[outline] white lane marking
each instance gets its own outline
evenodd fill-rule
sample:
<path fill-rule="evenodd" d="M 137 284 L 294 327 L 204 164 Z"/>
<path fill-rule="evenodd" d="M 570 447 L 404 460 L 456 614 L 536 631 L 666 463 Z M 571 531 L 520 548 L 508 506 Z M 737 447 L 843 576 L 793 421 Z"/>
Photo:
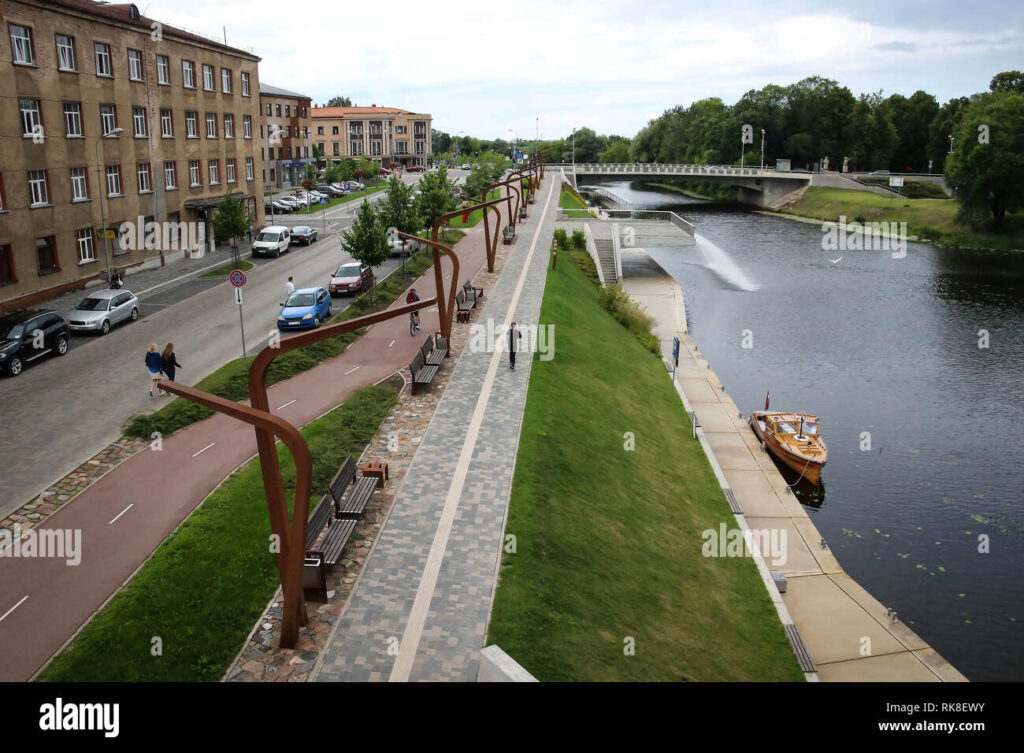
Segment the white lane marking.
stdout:
<path fill-rule="evenodd" d="M 108 525 L 112 525 L 114 523 L 123 515 L 130 509 L 133 507 L 134 503 L 131 503 L 108 523 Z"/>
<path fill-rule="evenodd" d="M 0 622 L 1 622 L 14 611 L 26 600 L 30 597 L 26 595 L 12 607 L 2 616 L 0 616 Z"/>
<path fill-rule="evenodd" d="M 472 416 L 441 515 L 403 635 L 399 644 L 400 648 L 389 678 L 389 682 L 405 682 L 409 679 L 447 546 L 449 537 L 491 393 L 499 365 L 505 351 L 496 347 Z M 547 214 L 554 192 L 549 187 L 549 193 L 516 287 L 507 310 L 512 316 L 515 312 L 527 278 L 543 225 L 543 219 Z"/>
<path fill-rule="evenodd" d="M 297 400 L 298 399 L 294 399 L 278 407 L 276 410 L 280 410 L 296 402 Z"/>
<path fill-rule="evenodd" d="M 389 344 L 388 346 L 389 348 L 392 347 L 395 342 L 395 340 L 392 340 Z"/>
<path fill-rule="evenodd" d="M 216 444 L 215 442 L 211 443 L 196 453 L 191 457 L 196 457 L 204 452 Z"/>
<path fill-rule="evenodd" d="M 347 375 L 351 373 L 360 368 L 360 366 L 357 366 L 345 372 L 345 375 Z"/>

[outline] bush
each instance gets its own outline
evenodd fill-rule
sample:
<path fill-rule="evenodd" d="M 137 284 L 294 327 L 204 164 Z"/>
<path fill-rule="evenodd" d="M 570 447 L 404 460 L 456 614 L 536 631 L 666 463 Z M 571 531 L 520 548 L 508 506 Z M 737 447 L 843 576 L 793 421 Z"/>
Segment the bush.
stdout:
<path fill-rule="evenodd" d="M 572 235 L 572 247 L 581 250 L 586 250 L 586 238 L 585 233 L 581 230 L 575 230 Z"/>
<path fill-rule="evenodd" d="M 634 335 L 643 346 L 656 355 L 660 354 L 659 343 L 650 330 L 653 325 L 653 318 L 621 289 L 620 285 L 610 284 L 600 288 L 598 298 L 600 305 L 612 315 L 617 321 Z"/>
<path fill-rule="evenodd" d="M 565 229 L 558 228 L 554 232 L 554 242 L 558 249 L 567 250 L 572 248 L 569 242 L 569 238 Z"/>

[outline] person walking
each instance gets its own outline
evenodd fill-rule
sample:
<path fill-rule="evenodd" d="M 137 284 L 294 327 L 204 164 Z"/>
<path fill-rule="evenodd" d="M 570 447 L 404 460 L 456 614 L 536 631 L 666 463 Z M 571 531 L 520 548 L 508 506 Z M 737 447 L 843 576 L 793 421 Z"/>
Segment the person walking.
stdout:
<path fill-rule="evenodd" d="M 120 275 L 115 268 L 111 276 L 110 285 L 110 289 L 121 289 L 123 286 L 123 281 Z"/>
<path fill-rule="evenodd" d="M 163 364 L 162 357 L 155 342 L 151 344 L 145 358 L 147 370 L 147 374 L 150 380 L 150 387 L 149 391 L 150 397 L 154 396 L 153 391 L 161 377 Z"/>
<path fill-rule="evenodd" d="M 247 230 L 248 240 L 248 241 L 251 245 L 253 241 L 253 226 L 250 224 Z"/>
<path fill-rule="evenodd" d="M 292 276 L 289 276 L 286 284 L 286 288 L 287 292 L 286 295 L 290 296 L 294 292 L 295 288 Z"/>
<path fill-rule="evenodd" d="M 522 335 L 520 331 L 516 329 L 516 322 L 513 321 L 508 331 L 509 365 L 510 370 L 515 370 L 515 362 L 516 350 L 518 343 L 522 338 Z"/>
<path fill-rule="evenodd" d="M 173 343 L 168 343 L 161 355 L 162 369 L 166 376 L 168 381 L 175 381 L 176 368 L 181 368 L 181 364 L 177 360 L 174 351 Z M 162 395 L 170 395 L 170 393 L 163 390 Z"/>

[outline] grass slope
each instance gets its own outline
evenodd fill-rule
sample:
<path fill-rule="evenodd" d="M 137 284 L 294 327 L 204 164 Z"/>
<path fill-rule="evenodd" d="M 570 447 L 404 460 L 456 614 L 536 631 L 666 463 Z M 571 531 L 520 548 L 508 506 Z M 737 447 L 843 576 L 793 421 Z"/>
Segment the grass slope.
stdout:
<path fill-rule="evenodd" d="M 549 270 L 540 321 L 555 324 L 558 345 L 553 361 L 534 361 L 518 453 L 506 533 L 516 535 L 517 553 L 504 555 L 488 637 L 542 681 L 799 680 L 803 678 L 752 560 L 702 557 L 702 531 L 734 520 L 699 444 L 692 439 L 689 420 L 660 362 L 598 305 L 597 289 L 572 262 Z M 625 432 L 635 434 L 635 451 L 624 450 Z M 635 656 L 624 655 L 625 639 L 635 639 Z"/>
<path fill-rule="evenodd" d="M 256 458 L 230 476 L 154 553 L 130 583 L 88 623 L 73 644 L 53 660 L 38 679 L 45 681 L 217 681 L 230 664 L 279 582 L 275 557 L 269 551 L 270 528 L 259 462 Z M 383 387 L 367 387 L 353 393 L 343 405 L 301 429 L 313 453 L 313 505 L 348 453 L 358 458 L 398 398 L 393 390 Z M 283 445 L 277 445 L 289 507 L 294 493 L 295 471 L 292 457 Z M 154 636 L 162 640 L 162 656 L 151 655 Z"/>

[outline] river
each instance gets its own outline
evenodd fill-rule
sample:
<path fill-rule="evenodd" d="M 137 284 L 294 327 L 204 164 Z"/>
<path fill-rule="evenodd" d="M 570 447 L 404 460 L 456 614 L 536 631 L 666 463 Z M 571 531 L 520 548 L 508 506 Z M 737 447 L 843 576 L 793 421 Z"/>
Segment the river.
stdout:
<path fill-rule="evenodd" d="M 625 200 L 651 208 L 671 208 L 697 225 L 697 247 L 647 250 L 683 287 L 690 333 L 742 411 L 762 408 L 769 388 L 772 409 L 812 412 L 820 416 L 830 455 L 819 494 L 802 496 L 815 523 L 846 571 L 972 681 L 1024 681 L 1024 651 L 1020 650 L 1024 620 L 1024 472 L 1024 254 L 963 251 L 910 242 L 902 259 L 899 250 L 824 250 L 822 226 L 743 210 L 714 206 L 627 182 L 605 185 Z"/>

